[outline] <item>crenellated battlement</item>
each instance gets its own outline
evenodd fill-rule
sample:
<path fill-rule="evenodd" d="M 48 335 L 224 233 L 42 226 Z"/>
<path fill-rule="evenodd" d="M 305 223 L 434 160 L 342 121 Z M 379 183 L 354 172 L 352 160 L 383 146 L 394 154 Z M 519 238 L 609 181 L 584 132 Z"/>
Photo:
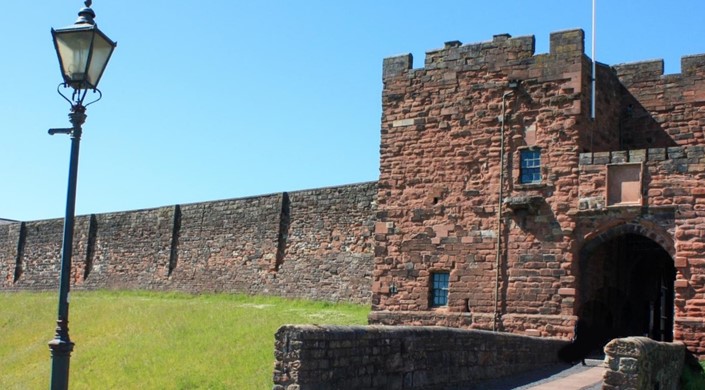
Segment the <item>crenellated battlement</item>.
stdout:
<path fill-rule="evenodd" d="M 662 59 L 616 65 L 611 68 L 619 81 L 626 89 L 622 102 L 622 112 L 621 133 L 624 146 L 634 149 L 647 147 L 699 145 L 703 142 L 702 121 L 702 113 L 699 108 L 705 101 L 705 54 L 682 56 L 681 63 L 681 73 L 671 74 L 664 74 L 664 63 Z"/>
<path fill-rule="evenodd" d="M 535 36 L 524 36 L 513 38 L 508 34 L 502 34 L 494 35 L 491 41 L 482 42 L 463 45 L 461 41 L 453 41 L 445 42 L 444 47 L 426 52 L 424 67 L 418 70 L 448 69 L 461 70 L 479 70 L 485 68 L 498 68 L 515 65 L 533 58 L 576 56 L 584 55 L 584 31 L 579 29 L 555 32 L 550 35 L 550 49 L 548 54 L 535 55 Z M 410 53 L 385 58 L 383 65 L 383 77 L 385 78 L 397 76 L 414 68 L 413 57 Z"/>
<path fill-rule="evenodd" d="M 663 78 L 668 78 L 670 82 L 674 82 L 684 78 L 690 78 L 696 76 L 705 77 L 705 54 L 698 54 L 685 56 L 681 57 L 681 73 L 666 75 L 664 73 L 664 63 L 663 59 L 650 60 L 631 63 L 617 64 L 612 67 L 619 78 L 626 83 L 633 83 L 647 81 L 659 80 Z"/>
<path fill-rule="evenodd" d="M 417 68 L 416 71 L 440 69 L 464 70 L 499 69 L 505 67 L 514 67 L 519 64 L 548 66 L 552 60 L 562 57 L 584 56 L 585 44 L 584 30 L 579 29 L 551 32 L 549 53 L 535 54 L 535 36 L 522 36 L 513 38 L 508 34 L 496 34 L 491 41 L 465 44 L 458 40 L 445 42 L 442 48 L 426 51 L 423 68 Z M 676 82 L 683 78 L 690 78 L 696 76 L 705 78 L 705 54 L 685 55 L 681 59 L 681 73 L 670 75 L 664 75 L 664 61 L 659 59 L 613 65 L 612 69 L 620 80 L 626 84 L 668 78 L 668 82 Z M 415 68 L 413 56 L 409 53 L 385 58 L 383 64 L 383 79 L 398 76 Z"/>
<path fill-rule="evenodd" d="M 494 35 L 492 41 L 464 45 L 459 41 L 446 42 L 443 48 L 432 50 L 426 52 L 424 68 L 428 70 L 439 68 L 466 68 L 470 70 L 489 64 L 495 65 L 512 60 L 524 59 L 533 56 L 535 49 L 535 40 L 533 36 L 526 36 L 513 38 L 508 34 Z"/>

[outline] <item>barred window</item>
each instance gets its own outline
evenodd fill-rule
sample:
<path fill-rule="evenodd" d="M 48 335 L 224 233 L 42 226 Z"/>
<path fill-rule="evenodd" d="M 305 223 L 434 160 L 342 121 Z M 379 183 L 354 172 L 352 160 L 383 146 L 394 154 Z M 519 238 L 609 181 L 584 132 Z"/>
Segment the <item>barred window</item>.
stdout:
<path fill-rule="evenodd" d="M 432 274 L 431 299 L 431 306 L 433 307 L 446 306 L 448 302 L 449 278 L 449 272 L 437 272 Z"/>
<path fill-rule="evenodd" d="M 520 150 L 520 184 L 533 184 L 541 182 L 541 175 L 540 171 L 541 159 L 541 154 L 540 150 L 527 150 Z"/>

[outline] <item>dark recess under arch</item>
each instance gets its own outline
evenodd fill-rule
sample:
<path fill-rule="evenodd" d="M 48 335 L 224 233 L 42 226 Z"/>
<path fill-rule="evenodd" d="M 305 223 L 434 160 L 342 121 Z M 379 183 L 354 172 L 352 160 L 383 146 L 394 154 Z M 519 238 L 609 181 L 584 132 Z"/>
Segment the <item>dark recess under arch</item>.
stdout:
<path fill-rule="evenodd" d="M 649 237 L 645 229 L 639 226 L 624 225 L 599 236 L 584 246 L 580 253 L 579 266 L 579 298 L 576 313 L 590 334 L 601 346 L 612 338 L 630 336 L 646 336 L 659 341 L 673 341 L 675 267 L 671 256 L 664 247 Z"/>

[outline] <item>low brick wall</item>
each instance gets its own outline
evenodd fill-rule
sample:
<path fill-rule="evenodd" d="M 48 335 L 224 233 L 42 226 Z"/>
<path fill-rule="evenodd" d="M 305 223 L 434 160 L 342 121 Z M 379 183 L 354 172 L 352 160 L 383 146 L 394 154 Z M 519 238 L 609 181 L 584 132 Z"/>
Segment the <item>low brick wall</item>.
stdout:
<path fill-rule="evenodd" d="M 388 390 L 413 388 L 421 390 L 465 388 L 478 381 L 511 375 L 558 363 L 557 351 L 567 343 L 561 340 L 529 337 L 504 333 L 436 327 L 386 326 L 340 326 L 284 325 L 276 332 L 275 353 L 274 390 L 361 389 L 383 389 Z"/>
<path fill-rule="evenodd" d="M 672 343 L 658 342 L 645 337 L 628 337 L 613 340 L 605 347 L 606 359 L 608 369 L 604 375 L 603 389 L 613 390 L 624 389 L 646 389 L 675 390 L 679 388 L 679 379 L 683 368 L 685 353 L 685 345 L 678 343 Z"/>

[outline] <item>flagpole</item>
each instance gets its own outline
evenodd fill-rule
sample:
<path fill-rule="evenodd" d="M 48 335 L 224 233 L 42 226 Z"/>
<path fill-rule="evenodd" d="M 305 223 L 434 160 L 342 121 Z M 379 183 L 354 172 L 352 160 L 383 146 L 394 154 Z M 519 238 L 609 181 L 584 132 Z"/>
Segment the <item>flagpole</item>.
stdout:
<path fill-rule="evenodd" d="M 591 110 L 591 117 L 593 121 L 595 120 L 596 110 L 596 50 L 596 0 L 593 0 L 592 3 L 592 87 Z"/>

